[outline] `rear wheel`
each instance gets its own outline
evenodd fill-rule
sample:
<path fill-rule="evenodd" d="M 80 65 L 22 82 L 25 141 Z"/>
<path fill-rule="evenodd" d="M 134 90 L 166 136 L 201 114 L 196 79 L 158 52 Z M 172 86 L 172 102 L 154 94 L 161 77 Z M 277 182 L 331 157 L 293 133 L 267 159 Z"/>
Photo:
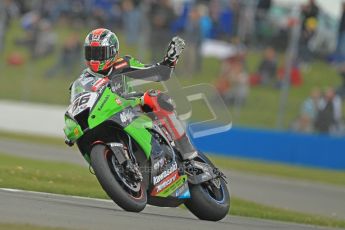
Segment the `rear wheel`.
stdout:
<path fill-rule="evenodd" d="M 196 216 L 200 219 L 205 220 L 214 221 L 218 221 L 224 218 L 228 214 L 230 207 L 230 196 L 225 182 L 223 178 L 218 178 L 203 183 L 198 185 L 189 185 L 190 187 L 191 198 L 185 202 L 186 207 Z M 212 162 L 204 155 L 200 153 L 199 156 L 195 160 L 200 162 L 207 163 L 213 166 Z"/>
<path fill-rule="evenodd" d="M 147 201 L 147 196 L 145 188 L 141 182 L 135 182 L 130 176 L 125 173 L 126 171 L 123 166 L 119 164 L 113 152 L 104 145 L 95 145 L 91 151 L 91 165 L 99 182 L 104 190 L 113 201 L 122 208 L 127 211 L 136 212 L 140 212 L 145 208 Z"/>

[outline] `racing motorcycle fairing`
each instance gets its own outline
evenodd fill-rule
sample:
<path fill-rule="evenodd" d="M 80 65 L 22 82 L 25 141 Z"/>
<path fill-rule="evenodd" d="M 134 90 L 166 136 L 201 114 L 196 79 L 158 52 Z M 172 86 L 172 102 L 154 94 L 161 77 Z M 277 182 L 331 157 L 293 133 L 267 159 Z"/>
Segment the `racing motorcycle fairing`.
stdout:
<path fill-rule="evenodd" d="M 139 106 L 141 102 L 139 98 L 131 99 L 126 99 L 118 95 L 112 91 L 108 84 L 96 92 L 80 90 L 79 94 L 74 98 L 65 115 L 65 126 L 64 131 L 68 140 L 72 143 L 76 142 L 85 159 L 90 163 L 90 151 L 94 143 L 103 143 L 108 146 L 112 143 L 129 144 L 122 141 L 131 139 L 133 146 L 133 153 L 137 159 L 140 167 L 145 167 L 149 166 L 150 170 L 144 177 L 144 182 L 147 186 L 148 192 L 151 197 L 164 198 L 169 198 L 174 203 L 178 205 L 181 199 L 190 198 L 188 186 L 187 176 L 183 174 L 174 150 L 165 136 L 159 128 L 149 117 L 142 113 Z M 165 206 L 165 199 L 158 202 L 161 206 Z"/>

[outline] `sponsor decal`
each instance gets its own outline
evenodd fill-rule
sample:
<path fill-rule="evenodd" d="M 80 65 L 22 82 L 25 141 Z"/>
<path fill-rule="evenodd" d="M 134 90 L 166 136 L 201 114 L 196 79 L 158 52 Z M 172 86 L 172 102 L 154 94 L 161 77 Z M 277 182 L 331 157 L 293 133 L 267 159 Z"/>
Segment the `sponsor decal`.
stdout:
<path fill-rule="evenodd" d="M 186 193 L 187 190 L 188 192 L 188 184 L 186 183 L 184 184 L 180 187 L 180 188 L 176 190 L 175 195 L 177 197 L 179 197 Z"/>
<path fill-rule="evenodd" d="M 112 91 L 115 92 L 122 88 L 122 86 L 121 82 L 116 82 L 118 83 L 114 83 L 114 85 L 112 87 Z"/>
<path fill-rule="evenodd" d="M 177 197 L 181 199 L 186 199 L 191 198 L 191 195 L 189 190 L 187 190 L 182 194 Z"/>
<path fill-rule="evenodd" d="M 114 147 L 119 147 L 123 148 L 124 147 L 122 143 L 118 143 L 114 142 L 109 144 L 111 145 L 109 146 Z"/>
<path fill-rule="evenodd" d="M 96 47 L 100 46 L 100 45 L 99 41 L 93 41 L 89 44 L 92 46 L 96 46 Z"/>
<path fill-rule="evenodd" d="M 98 90 L 110 80 L 107 78 L 101 78 L 97 80 L 93 85 L 91 89 L 93 90 L 91 91 L 95 91 L 94 92 Z"/>
<path fill-rule="evenodd" d="M 99 39 L 100 41 L 100 34 L 93 34 L 92 36 L 92 40 L 98 41 Z"/>
<path fill-rule="evenodd" d="M 179 176 L 172 184 L 164 189 L 159 193 L 155 196 L 162 197 L 174 196 L 175 195 L 175 191 L 179 188 L 184 184 L 185 184 L 187 180 L 187 176 L 185 175 L 181 175 L 183 176 Z"/>
<path fill-rule="evenodd" d="M 166 159 L 163 158 L 159 159 L 156 163 L 155 162 L 153 166 L 154 170 L 157 170 L 161 168 L 165 164 L 165 160 Z"/>
<path fill-rule="evenodd" d="M 90 77 L 85 77 L 81 80 L 81 84 L 84 86 L 88 84 L 94 80 L 94 78 Z"/>
<path fill-rule="evenodd" d="M 177 170 L 177 164 L 175 161 L 175 163 L 171 165 L 171 167 L 161 173 L 160 175 L 156 176 L 153 177 L 153 184 L 155 185 L 157 184 L 165 178 L 167 177 L 175 171 Z"/>
<path fill-rule="evenodd" d="M 122 105 L 122 102 L 120 98 L 116 98 L 115 100 L 118 105 Z"/>
<path fill-rule="evenodd" d="M 155 187 L 151 194 L 151 195 L 155 195 L 162 191 L 163 190 L 168 187 L 179 178 L 178 172 L 176 170 L 174 173 L 170 175 L 166 178 L 160 183 L 156 186 Z"/>
<path fill-rule="evenodd" d="M 123 111 L 120 115 L 120 119 L 122 123 L 132 122 L 131 121 L 133 120 L 134 116 L 135 116 L 133 112 L 129 110 L 125 110 L 127 111 Z"/>
<path fill-rule="evenodd" d="M 79 135 L 79 131 L 77 127 L 75 128 L 74 129 L 74 135 L 77 136 Z"/>
<path fill-rule="evenodd" d="M 87 107 L 87 105 L 83 105 L 78 107 L 77 108 L 77 109 L 73 111 L 73 114 L 74 116 L 78 114 L 82 111 L 86 109 Z"/>
<path fill-rule="evenodd" d="M 93 106 L 97 98 L 97 93 L 85 93 L 83 94 L 74 100 L 68 108 L 68 113 L 73 117 L 75 116 L 86 109 Z"/>
<path fill-rule="evenodd" d="M 83 96 L 76 99 L 73 103 L 72 109 L 72 113 L 76 113 L 78 106 L 79 108 L 78 112 L 79 111 L 85 108 L 86 106 L 86 105 L 90 99 L 91 95 L 92 94 L 87 94 Z"/>
<path fill-rule="evenodd" d="M 128 64 L 127 62 L 123 62 L 115 65 L 115 69 L 120 69 L 125 67 L 129 65 Z"/>
<path fill-rule="evenodd" d="M 106 103 L 109 99 L 110 95 L 107 95 L 98 108 L 98 111 L 101 111 Z"/>

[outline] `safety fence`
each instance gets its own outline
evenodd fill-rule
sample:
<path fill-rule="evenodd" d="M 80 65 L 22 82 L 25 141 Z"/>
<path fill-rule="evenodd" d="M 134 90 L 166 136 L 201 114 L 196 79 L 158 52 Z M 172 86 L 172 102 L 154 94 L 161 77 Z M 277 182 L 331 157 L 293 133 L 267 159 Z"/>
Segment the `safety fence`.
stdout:
<path fill-rule="evenodd" d="M 226 132 L 216 134 L 193 139 L 195 145 L 202 151 L 229 156 L 259 160 L 278 162 L 294 165 L 332 169 L 339 170 L 345 170 L 345 137 L 336 137 L 325 135 L 319 135 L 303 134 L 291 132 L 284 132 L 255 129 L 243 128 L 235 127 Z"/>

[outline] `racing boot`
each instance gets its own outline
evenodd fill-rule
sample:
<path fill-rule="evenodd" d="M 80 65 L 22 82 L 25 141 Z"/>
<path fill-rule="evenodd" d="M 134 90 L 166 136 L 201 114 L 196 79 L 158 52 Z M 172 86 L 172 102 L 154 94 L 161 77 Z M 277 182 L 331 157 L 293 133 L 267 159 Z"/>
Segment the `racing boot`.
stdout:
<path fill-rule="evenodd" d="M 196 151 L 194 147 L 191 143 L 187 135 L 185 134 L 178 139 L 174 141 L 175 143 L 176 148 L 180 151 L 182 158 L 185 161 L 191 161 L 196 157 L 198 156 L 198 152 Z"/>

